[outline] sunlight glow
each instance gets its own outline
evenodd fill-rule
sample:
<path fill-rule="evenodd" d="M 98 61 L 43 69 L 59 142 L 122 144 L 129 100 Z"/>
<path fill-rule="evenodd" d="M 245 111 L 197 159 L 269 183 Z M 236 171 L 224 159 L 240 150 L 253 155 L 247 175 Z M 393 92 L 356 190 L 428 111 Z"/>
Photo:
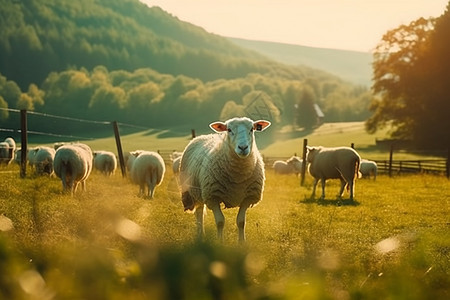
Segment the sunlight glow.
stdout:
<path fill-rule="evenodd" d="M 366 52 L 372 51 L 387 31 L 420 18 L 437 17 L 443 14 L 448 4 L 448 0 L 390 0 L 373 1 L 349 0 L 233 0 L 219 0 L 215 1 L 205 0 L 140 0 L 150 6 L 157 6 L 182 20 L 203 28 L 209 32 L 223 36 L 317 47 L 326 48 L 352 50 Z"/>

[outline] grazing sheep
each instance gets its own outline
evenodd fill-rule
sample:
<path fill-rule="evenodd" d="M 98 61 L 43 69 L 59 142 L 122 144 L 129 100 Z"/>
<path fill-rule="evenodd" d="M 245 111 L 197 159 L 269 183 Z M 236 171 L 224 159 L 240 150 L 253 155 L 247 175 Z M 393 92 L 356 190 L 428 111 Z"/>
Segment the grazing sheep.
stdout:
<path fill-rule="evenodd" d="M 63 191 L 67 192 L 69 191 L 73 196 L 77 189 L 79 183 L 81 183 L 83 191 L 86 191 L 86 181 L 92 170 L 93 155 L 91 149 L 85 144 L 78 143 L 76 144 L 69 144 L 59 147 L 56 151 L 54 161 L 54 170 L 56 175 L 61 179 L 63 187 Z"/>
<path fill-rule="evenodd" d="M 276 174 L 294 174 L 298 175 L 301 171 L 301 170 L 303 163 L 302 159 L 296 156 L 293 156 L 286 161 L 284 161 L 278 160 L 274 162 L 272 166 Z"/>
<path fill-rule="evenodd" d="M 117 159 L 114 153 L 109 151 L 94 151 L 93 155 L 94 157 L 94 168 L 99 171 L 103 174 L 107 176 L 112 176 L 117 168 Z"/>
<path fill-rule="evenodd" d="M 314 198 L 317 184 L 319 180 L 321 180 L 322 186 L 322 194 L 321 198 L 325 199 L 325 184 L 327 179 L 340 179 L 341 183 L 341 188 L 338 196 L 341 197 L 343 193 L 344 189 L 347 183 L 350 193 L 350 200 L 353 200 L 354 194 L 354 188 L 355 178 L 360 177 L 359 168 L 361 159 L 358 153 L 353 149 L 349 147 L 326 148 L 321 146 L 317 147 L 307 147 L 307 161 L 309 164 L 309 173 L 315 178 L 311 198 Z"/>
<path fill-rule="evenodd" d="M 39 175 L 47 174 L 50 175 L 53 173 L 53 163 L 56 151 L 53 148 L 44 146 L 40 146 L 32 151 L 35 152 L 33 159 L 34 159 L 34 164 L 36 172 Z"/>
<path fill-rule="evenodd" d="M 35 168 L 36 162 L 36 155 L 39 149 L 39 147 L 33 147 L 35 148 L 28 149 L 27 152 L 27 159 L 29 164 L 32 169 Z"/>
<path fill-rule="evenodd" d="M 163 179 L 165 171 L 165 164 L 163 159 L 157 152 L 147 151 L 141 151 L 133 161 L 130 173 L 132 181 L 140 186 L 139 192 L 140 196 L 145 195 L 145 190 L 147 186 L 148 189 L 147 197 L 148 196 L 153 199 L 156 186 L 160 185 Z"/>
<path fill-rule="evenodd" d="M 201 135 L 195 138 L 188 144 L 184 151 L 181 159 L 180 176 L 182 199 L 185 211 L 191 211 L 195 213 L 197 222 L 197 232 L 200 239 L 204 234 L 204 220 L 205 206 L 213 211 L 219 240 L 223 241 L 223 231 L 225 219 L 221 209 L 221 202 L 227 208 L 238 207 L 237 224 L 240 242 L 245 240 L 245 224 L 246 210 L 261 201 L 265 180 L 264 163 L 258 150 L 254 136 L 254 131 L 264 131 L 271 123 L 265 120 L 253 121 L 247 117 L 230 119 L 225 122 L 214 122 L 208 126 L 218 134 Z"/>
<path fill-rule="evenodd" d="M 13 138 L 9 137 L 2 142 L 0 142 L 0 164 L 3 163 L 7 165 L 9 165 L 14 158 L 14 154 L 16 149 L 16 144 Z"/>
<path fill-rule="evenodd" d="M 376 162 L 369 160 L 365 159 L 361 159 L 360 167 L 360 171 L 363 177 L 365 177 L 370 178 L 372 174 L 374 179 L 375 180 L 376 180 L 377 172 L 377 166 Z"/>

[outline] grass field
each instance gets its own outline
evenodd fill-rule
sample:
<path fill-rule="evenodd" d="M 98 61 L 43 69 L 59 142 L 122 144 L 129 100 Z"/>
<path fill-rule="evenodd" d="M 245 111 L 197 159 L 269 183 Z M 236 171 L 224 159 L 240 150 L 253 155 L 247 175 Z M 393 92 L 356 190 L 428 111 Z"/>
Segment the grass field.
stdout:
<path fill-rule="evenodd" d="M 238 245 L 235 221 L 237 209 L 224 210 L 226 221 L 223 244 L 218 244 L 212 213 L 206 215 L 206 237 L 203 243 L 196 242 L 194 216 L 183 212 L 176 181 L 169 166 L 163 183 L 157 188 L 154 200 L 138 198 L 138 188 L 120 176 L 120 172 L 109 178 L 94 172 L 88 180 L 88 191 L 71 197 L 61 193 L 61 182 L 56 178 L 28 176 L 21 180 L 17 165 L 0 169 L 0 299 L 450 299 L 450 181 L 443 176 L 417 175 L 394 177 L 379 176 L 376 181 L 358 180 L 356 184 L 356 202 L 337 201 L 334 196 L 338 190 L 338 182 L 330 181 L 327 186 L 327 198 L 320 201 L 308 199 L 311 192 L 311 178 L 307 178 L 305 187 L 301 187 L 296 176 L 276 175 L 268 168 L 264 200 L 247 212 L 247 243 Z"/>

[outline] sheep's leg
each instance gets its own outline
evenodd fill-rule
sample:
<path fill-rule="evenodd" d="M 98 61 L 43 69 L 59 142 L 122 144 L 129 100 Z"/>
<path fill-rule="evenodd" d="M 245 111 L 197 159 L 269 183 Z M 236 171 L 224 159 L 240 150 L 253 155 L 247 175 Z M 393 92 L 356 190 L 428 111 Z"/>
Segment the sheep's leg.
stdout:
<path fill-rule="evenodd" d="M 152 173 L 149 179 L 149 194 L 148 196 L 152 199 L 154 197 L 154 193 L 156 185 L 156 181 L 157 175 L 156 170 L 152 170 Z"/>
<path fill-rule="evenodd" d="M 346 185 L 347 184 L 345 180 L 341 178 L 340 180 L 341 182 L 341 186 L 338 196 L 340 198 L 342 197 L 344 190 L 344 189 Z"/>
<path fill-rule="evenodd" d="M 353 180 L 352 180 L 348 182 L 349 186 L 350 200 L 354 201 L 353 200 L 354 192 L 354 185 L 355 181 Z"/>
<path fill-rule="evenodd" d="M 325 199 L 325 188 L 326 182 L 325 178 L 321 178 L 322 192 L 321 198 L 322 200 Z"/>
<path fill-rule="evenodd" d="M 204 219 L 205 205 L 202 205 L 196 209 L 195 212 L 196 219 L 197 225 L 197 238 L 201 241 L 203 237 L 205 232 L 204 231 Z"/>
<path fill-rule="evenodd" d="M 215 202 L 210 209 L 213 211 L 214 216 L 216 224 L 217 230 L 218 239 L 221 241 L 223 241 L 223 231 L 225 223 L 225 218 L 222 212 L 220 207 L 220 203 L 216 202 Z"/>
<path fill-rule="evenodd" d="M 311 199 L 314 199 L 315 197 L 316 187 L 318 183 L 318 180 L 320 180 L 315 178 L 314 181 L 313 186 L 313 190 L 311 195 Z"/>
<path fill-rule="evenodd" d="M 245 233 L 246 213 L 247 208 L 248 210 L 248 205 L 244 204 L 242 204 L 239 208 L 239 209 L 236 222 L 237 222 L 238 231 L 239 237 L 239 242 L 241 242 L 245 241 Z"/>

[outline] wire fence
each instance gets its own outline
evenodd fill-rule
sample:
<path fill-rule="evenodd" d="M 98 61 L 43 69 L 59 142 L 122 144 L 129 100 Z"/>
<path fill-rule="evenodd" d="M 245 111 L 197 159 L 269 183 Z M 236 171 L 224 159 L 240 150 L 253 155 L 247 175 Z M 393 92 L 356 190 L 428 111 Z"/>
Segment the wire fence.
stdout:
<path fill-rule="evenodd" d="M 33 111 L 25 111 L 26 116 L 41 118 L 41 121 L 34 120 L 35 124 L 44 124 L 42 118 L 55 120 L 63 122 L 58 124 L 53 123 L 47 128 L 59 129 L 59 131 L 52 132 L 31 130 L 25 125 L 25 136 L 22 131 L 23 126 L 22 119 L 20 128 L 0 128 L 0 132 L 7 132 L 8 135 L 22 138 L 27 135 L 42 136 L 53 138 L 73 140 L 93 140 L 98 137 L 75 135 L 67 132 L 71 127 L 66 125 L 69 121 L 88 125 L 90 133 L 94 132 L 92 125 L 103 127 L 103 132 L 111 132 L 112 127 L 116 138 L 116 145 L 118 149 L 118 156 L 123 156 L 120 140 L 117 127 L 125 128 L 129 128 L 133 130 L 149 130 L 150 128 L 140 125 L 130 124 L 113 121 L 103 121 L 61 116 Z M 391 176 L 394 174 L 417 173 L 424 173 L 445 174 L 448 178 L 450 177 L 449 164 L 450 151 L 447 150 L 447 158 L 439 159 L 399 160 L 392 160 L 393 149 L 391 146 L 390 160 L 374 160 L 377 164 L 380 173 L 386 173 Z M 158 151 L 162 156 L 165 161 L 170 161 L 173 151 L 180 151 L 180 149 L 174 149 L 166 150 L 162 149 Z M 277 160 L 286 160 L 290 157 L 264 157 L 265 164 L 269 167 Z M 0 110 L 7 111 L 11 113 L 20 114 L 24 112 L 23 110 L 4 108 L 0 108 Z M 302 158 L 305 158 L 307 141 L 305 138 L 303 148 L 303 154 Z M 122 157 L 121 162 L 121 166 L 123 174 L 125 173 Z M 305 170 L 301 170 L 304 177 Z M 192 132 L 192 136 L 195 137 L 195 132 Z"/>
<path fill-rule="evenodd" d="M 33 122 L 40 125 L 39 127 L 43 127 L 42 118 L 58 120 L 62 121 L 62 123 L 51 123 L 49 127 L 49 131 L 45 131 L 27 130 L 27 134 L 41 136 L 52 137 L 76 140 L 93 140 L 96 138 L 66 133 L 71 130 L 69 126 L 63 126 L 69 122 L 81 123 L 89 125 L 96 125 L 104 128 L 105 130 L 110 131 L 114 121 L 106 121 L 92 120 L 63 116 L 61 116 L 33 111 L 26 111 L 28 121 L 26 122 L 30 123 L 30 117 L 41 117 Z M 124 127 L 137 130 L 149 130 L 150 128 L 140 125 L 117 122 L 118 125 L 122 128 Z M 18 127 L 16 128 L 0 128 L 0 132 L 7 132 L 17 137 L 21 134 L 22 129 Z M 18 114 L 20 114 L 21 110 L 6 108 L 0 108 L 0 110 L 6 111 Z M 14 123 L 20 124 L 19 119 Z M 89 131 L 92 132 L 91 127 L 89 127 Z M 28 127 L 33 127 L 31 123 Z M 54 132 L 51 132 L 52 128 Z"/>

